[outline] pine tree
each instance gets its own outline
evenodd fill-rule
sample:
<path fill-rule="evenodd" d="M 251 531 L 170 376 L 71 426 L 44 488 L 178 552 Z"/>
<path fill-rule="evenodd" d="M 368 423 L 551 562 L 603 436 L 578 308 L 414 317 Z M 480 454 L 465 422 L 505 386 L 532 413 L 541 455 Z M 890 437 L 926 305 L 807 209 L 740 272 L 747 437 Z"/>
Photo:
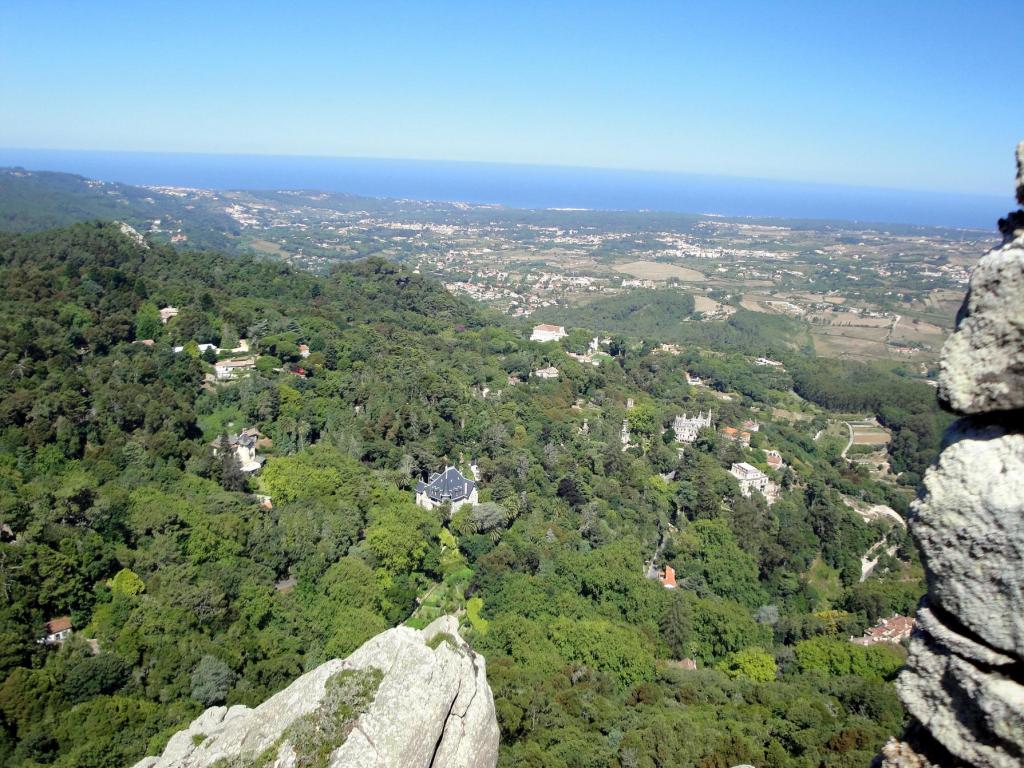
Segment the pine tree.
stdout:
<path fill-rule="evenodd" d="M 689 655 L 693 628 L 690 609 L 685 600 L 685 595 L 678 591 L 673 591 L 670 596 L 667 607 L 659 623 L 659 627 L 662 638 L 671 651 L 673 658 L 681 659 Z"/>

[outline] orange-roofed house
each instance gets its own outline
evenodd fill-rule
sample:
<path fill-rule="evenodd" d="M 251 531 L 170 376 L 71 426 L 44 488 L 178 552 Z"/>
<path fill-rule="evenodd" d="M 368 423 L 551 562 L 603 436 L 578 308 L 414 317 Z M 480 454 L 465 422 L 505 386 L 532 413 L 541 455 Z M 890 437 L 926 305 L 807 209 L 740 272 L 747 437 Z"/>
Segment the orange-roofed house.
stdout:
<path fill-rule="evenodd" d="M 777 450 L 765 450 L 766 462 L 771 469 L 776 470 L 781 470 L 785 465 L 781 455 Z"/>
<path fill-rule="evenodd" d="M 739 442 L 748 448 L 750 444 L 751 436 L 749 432 L 738 430 L 732 427 L 726 427 L 721 430 L 721 433 L 724 438 L 734 442 Z"/>
<path fill-rule="evenodd" d="M 889 618 L 883 619 L 876 625 L 867 629 L 861 638 L 851 638 L 851 642 L 859 645 L 868 646 L 884 643 L 898 644 L 909 638 L 916 624 L 916 618 L 897 614 Z"/>
<path fill-rule="evenodd" d="M 660 580 L 663 587 L 667 589 L 675 589 L 677 585 L 676 581 L 675 570 L 670 565 L 666 565 L 662 576 Z"/>
<path fill-rule="evenodd" d="M 40 644 L 51 645 L 55 645 L 63 643 L 72 633 L 72 625 L 70 616 L 57 617 L 46 622 L 46 635 L 38 641 Z"/>

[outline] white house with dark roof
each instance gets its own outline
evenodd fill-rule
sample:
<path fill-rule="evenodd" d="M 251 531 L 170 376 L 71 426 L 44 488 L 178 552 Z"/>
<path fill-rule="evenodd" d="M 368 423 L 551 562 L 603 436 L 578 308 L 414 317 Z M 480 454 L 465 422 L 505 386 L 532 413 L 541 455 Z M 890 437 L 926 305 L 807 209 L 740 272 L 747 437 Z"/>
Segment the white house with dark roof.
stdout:
<path fill-rule="evenodd" d="M 263 436 L 256 428 L 249 428 L 236 435 L 229 435 L 228 440 L 228 446 L 235 454 L 239 462 L 241 471 L 246 474 L 252 474 L 260 470 L 265 462 L 265 458 L 257 455 L 257 444 Z M 211 444 L 214 457 L 218 456 L 222 447 L 221 443 L 222 439 L 219 435 Z"/>
<path fill-rule="evenodd" d="M 429 510 L 449 502 L 453 513 L 464 504 L 474 505 L 478 503 L 477 482 L 468 479 L 455 467 L 447 466 L 443 473 L 433 473 L 427 482 L 419 481 L 416 485 L 416 505 Z"/>

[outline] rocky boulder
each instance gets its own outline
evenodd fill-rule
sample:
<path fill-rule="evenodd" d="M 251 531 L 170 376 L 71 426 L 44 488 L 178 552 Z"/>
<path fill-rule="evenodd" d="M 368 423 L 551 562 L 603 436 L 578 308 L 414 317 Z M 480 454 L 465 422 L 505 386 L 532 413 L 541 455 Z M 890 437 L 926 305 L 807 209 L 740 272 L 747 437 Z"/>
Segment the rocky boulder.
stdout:
<path fill-rule="evenodd" d="M 939 460 L 926 472 L 924 497 L 913 505 L 910 528 L 920 548 L 928 582 L 928 593 L 918 613 L 918 628 L 912 637 L 906 666 L 897 683 L 899 695 L 913 719 L 902 739 L 889 742 L 880 757 L 883 768 L 920 768 L 964 766 L 1008 768 L 1024 765 L 1024 410 L 1024 211 L 1016 211 L 1000 221 L 1005 243 L 984 256 L 974 273 L 955 330 L 943 349 L 938 397 L 945 407 L 965 416 L 949 428 Z M 1019 200 L 1024 204 L 1024 142 L 1017 149 Z"/>
<path fill-rule="evenodd" d="M 968 294 L 958 316 L 956 329 L 944 345 L 939 380 L 939 396 L 944 405 L 959 413 L 976 414 L 1024 408 L 1024 233 L 983 256 L 973 273 Z"/>
<path fill-rule="evenodd" d="M 393 628 L 368 641 L 345 660 L 332 660 L 306 674 L 253 710 L 243 706 L 210 708 L 170 740 L 161 756 L 144 758 L 134 768 L 293 768 L 314 755 L 326 755 L 328 768 L 492 768 L 496 765 L 499 736 L 492 694 L 486 679 L 485 662 L 459 636 L 457 619 L 443 616 L 422 631 L 404 627 Z"/>

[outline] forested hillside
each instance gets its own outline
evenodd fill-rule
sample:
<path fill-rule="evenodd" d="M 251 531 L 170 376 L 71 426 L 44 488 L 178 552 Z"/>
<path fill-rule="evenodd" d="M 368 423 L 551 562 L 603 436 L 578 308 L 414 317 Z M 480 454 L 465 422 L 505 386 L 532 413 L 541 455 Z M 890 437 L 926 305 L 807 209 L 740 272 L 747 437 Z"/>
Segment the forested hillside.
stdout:
<path fill-rule="evenodd" d="M 442 611 L 461 611 L 468 640 L 486 657 L 502 734 L 501 766 L 864 766 L 903 721 L 891 680 L 903 659 L 899 648 L 848 643 L 882 616 L 910 611 L 923 591 L 919 568 L 902 528 L 863 522 L 846 501 L 906 509 L 907 495 L 842 458 L 837 440 L 816 438 L 828 413 L 792 395 L 791 388 L 824 407 L 853 407 L 830 396 L 840 383 L 786 363 L 791 373 L 751 366 L 747 350 L 696 345 L 676 356 L 655 352 L 650 339 L 624 336 L 601 366 L 583 365 L 559 345 L 527 342 L 528 330 L 452 296 L 435 282 L 380 260 L 350 263 L 321 278 L 272 262 L 139 243 L 111 224 L 85 224 L 34 234 L 0 236 L 2 406 L 0 430 L 0 767 L 123 766 L 156 749 L 206 705 L 260 702 L 305 671 L 399 622 L 421 625 Z M 480 504 L 452 515 L 413 504 L 415 481 L 448 465 L 479 468 Z M 262 470 L 246 474 L 231 452 L 212 448 L 248 428 L 258 429 Z M 715 413 L 715 423 L 680 453 L 670 428 L 676 415 L 700 410 Z M 745 497 L 729 467 L 751 462 L 780 489 L 773 505 L 757 492 Z M 217 380 L 215 363 L 236 356 L 245 338 L 253 367 L 235 380 Z M 40 644 L 47 620 L 68 615 L 74 634 L 60 645 Z M 863 582 L 861 557 L 880 539 L 894 548 Z M 677 590 L 646 576 L 654 554 L 677 571 Z M 749 448 L 725 439 L 716 427 L 741 425 L 758 420 Z M 556 365 L 560 378 L 542 382 L 530 371 Z M 703 376 L 710 387 L 689 386 L 687 371 Z M 785 457 L 780 469 L 768 464 L 768 448 Z M 180 311 L 163 324 L 158 310 L 171 305 Z"/>

